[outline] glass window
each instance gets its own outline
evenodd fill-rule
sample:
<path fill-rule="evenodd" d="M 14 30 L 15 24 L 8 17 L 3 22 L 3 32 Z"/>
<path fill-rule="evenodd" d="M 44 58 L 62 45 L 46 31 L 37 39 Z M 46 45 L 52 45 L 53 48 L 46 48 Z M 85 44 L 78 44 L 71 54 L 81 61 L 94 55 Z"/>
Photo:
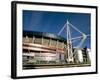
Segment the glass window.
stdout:
<path fill-rule="evenodd" d="M 37 44 L 42 44 L 42 38 L 37 38 L 39 37 L 35 38 L 35 39 L 34 43 Z"/>
<path fill-rule="evenodd" d="M 23 38 L 23 42 L 26 43 L 32 43 L 33 38 L 30 38 L 27 36 Z"/>
<path fill-rule="evenodd" d="M 55 46 L 56 48 L 57 42 L 56 40 L 55 40 L 51 40 L 51 46 Z"/>
<path fill-rule="evenodd" d="M 23 42 L 25 43 L 29 42 L 29 38 L 26 36 L 27 37 L 23 37 Z"/>
<path fill-rule="evenodd" d="M 62 48 L 60 49 L 64 48 L 62 46 L 63 43 L 62 42 L 58 42 L 58 48 Z"/>
<path fill-rule="evenodd" d="M 49 44 L 49 39 L 43 38 L 43 45 L 44 45 L 48 46 Z"/>

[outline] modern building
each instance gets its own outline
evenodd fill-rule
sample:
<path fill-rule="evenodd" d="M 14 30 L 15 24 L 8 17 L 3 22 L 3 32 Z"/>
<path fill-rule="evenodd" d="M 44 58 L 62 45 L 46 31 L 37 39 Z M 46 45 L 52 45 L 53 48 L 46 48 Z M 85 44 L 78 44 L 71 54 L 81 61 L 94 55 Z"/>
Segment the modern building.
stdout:
<path fill-rule="evenodd" d="M 72 63 L 70 64 L 74 63 L 72 64 L 81 63 L 90 63 L 90 59 L 89 56 L 85 56 L 89 53 L 86 52 L 86 49 L 80 49 L 80 52 L 79 49 L 76 51 L 76 55 L 74 54 L 75 55 L 71 55 L 71 56 L 73 60 L 73 61 L 68 62 L 70 61 L 68 60 L 70 56 L 68 53 L 69 50 L 67 50 L 71 48 L 69 47 L 68 49 L 68 45 L 70 45 L 70 41 L 68 44 L 68 41 L 64 38 L 60 36 L 58 36 L 54 34 L 42 32 L 27 31 L 23 31 L 23 65 L 34 64 L 68 64 Z M 74 49 L 73 50 L 74 52 Z"/>
<path fill-rule="evenodd" d="M 49 33 L 38 32 L 24 31 L 23 34 L 23 60 L 24 62 L 28 60 L 28 62 L 33 63 L 33 62 L 36 63 L 40 63 L 38 64 L 43 63 L 49 63 L 49 64 L 51 63 L 64 62 L 65 58 L 64 56 L 67 43 L 66 44 L 66 39 L 65 39 L 62 37 Z"/>

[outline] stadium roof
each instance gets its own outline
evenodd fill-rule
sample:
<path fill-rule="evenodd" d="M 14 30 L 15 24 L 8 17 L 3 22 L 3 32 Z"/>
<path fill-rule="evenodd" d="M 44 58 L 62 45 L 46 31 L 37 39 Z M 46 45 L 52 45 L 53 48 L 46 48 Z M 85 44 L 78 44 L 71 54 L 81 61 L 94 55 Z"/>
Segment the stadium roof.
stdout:
<path fill-rule="evenodd" d="M 41 37 L 49 38 L 62 41 L 66 41 L 66 39 L 62 37 L 51 33 L 43 32 L 31 31 L 23 31 L 23 37 L 27 36 L 32 37 L 34 36 Z"/>

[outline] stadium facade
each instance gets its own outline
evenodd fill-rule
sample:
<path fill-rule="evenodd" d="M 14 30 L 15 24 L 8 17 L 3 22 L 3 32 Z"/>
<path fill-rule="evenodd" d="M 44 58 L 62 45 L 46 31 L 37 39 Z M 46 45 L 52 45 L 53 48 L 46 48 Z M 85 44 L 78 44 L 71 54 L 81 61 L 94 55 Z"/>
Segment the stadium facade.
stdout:
<path fill-rule="evenodd" d="M 58 36 L 54 34 L 42 32 L 27 31 L 23 31 L 23 65 L 28 65 L 43 64 L 63 64 L 61 65 L 66 64 L 89 64 L 91 63 L 89 55 L 90 50 L 86 48 L 78 48 L 76 52 L 76 53 L 75 57 L 73 54 L 72 56 L 73 61 L 72 59 L 72 61 L 68 61 L 69 56 L 68 51 L 67 45 L 70 45 L 70 42 L 68 43 L 67 39 L 64 38 L 60 36 Z M 75 49 L 74 47 L 72 51 L 76 50 Z"/>

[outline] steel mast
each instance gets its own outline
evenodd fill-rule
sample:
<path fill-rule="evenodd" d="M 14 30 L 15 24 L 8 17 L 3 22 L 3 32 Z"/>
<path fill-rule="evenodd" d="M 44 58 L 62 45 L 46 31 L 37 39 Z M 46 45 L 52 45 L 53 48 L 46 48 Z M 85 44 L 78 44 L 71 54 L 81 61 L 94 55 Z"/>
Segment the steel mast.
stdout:
<path fill-rule="evenodd" d="M 87 35 L 81 31 L 73 25 L 70 23 L 69 23 L 68 19 L 67 22 L 65 24 L 58 33 L 58 35 L 62 35 L 61 34 L 65 29 L 66 31 L 67 45 L 67 51 L 66 49 L 67 53 L 64 53 L 68 55 L 68 57 L 66 57 L 67 62 L 71 63 L 72 62 L 73 63 L 74 62 L 74 58 L 76 54 L 77 49 L 80 48 L 88 36 L 91 36 L 89 34 Z M 72 28 L 81 34 L 83 36 L 80 36 L 72 38 L 71 33 L 70 27 L 71 28 Z M 76 47 L 74 51 L 73 53 L 73 50 L 72 46 L 73 40 L 78 40 L 76 39 L 81 39 L 81 40 L 77 46 Z"/>

